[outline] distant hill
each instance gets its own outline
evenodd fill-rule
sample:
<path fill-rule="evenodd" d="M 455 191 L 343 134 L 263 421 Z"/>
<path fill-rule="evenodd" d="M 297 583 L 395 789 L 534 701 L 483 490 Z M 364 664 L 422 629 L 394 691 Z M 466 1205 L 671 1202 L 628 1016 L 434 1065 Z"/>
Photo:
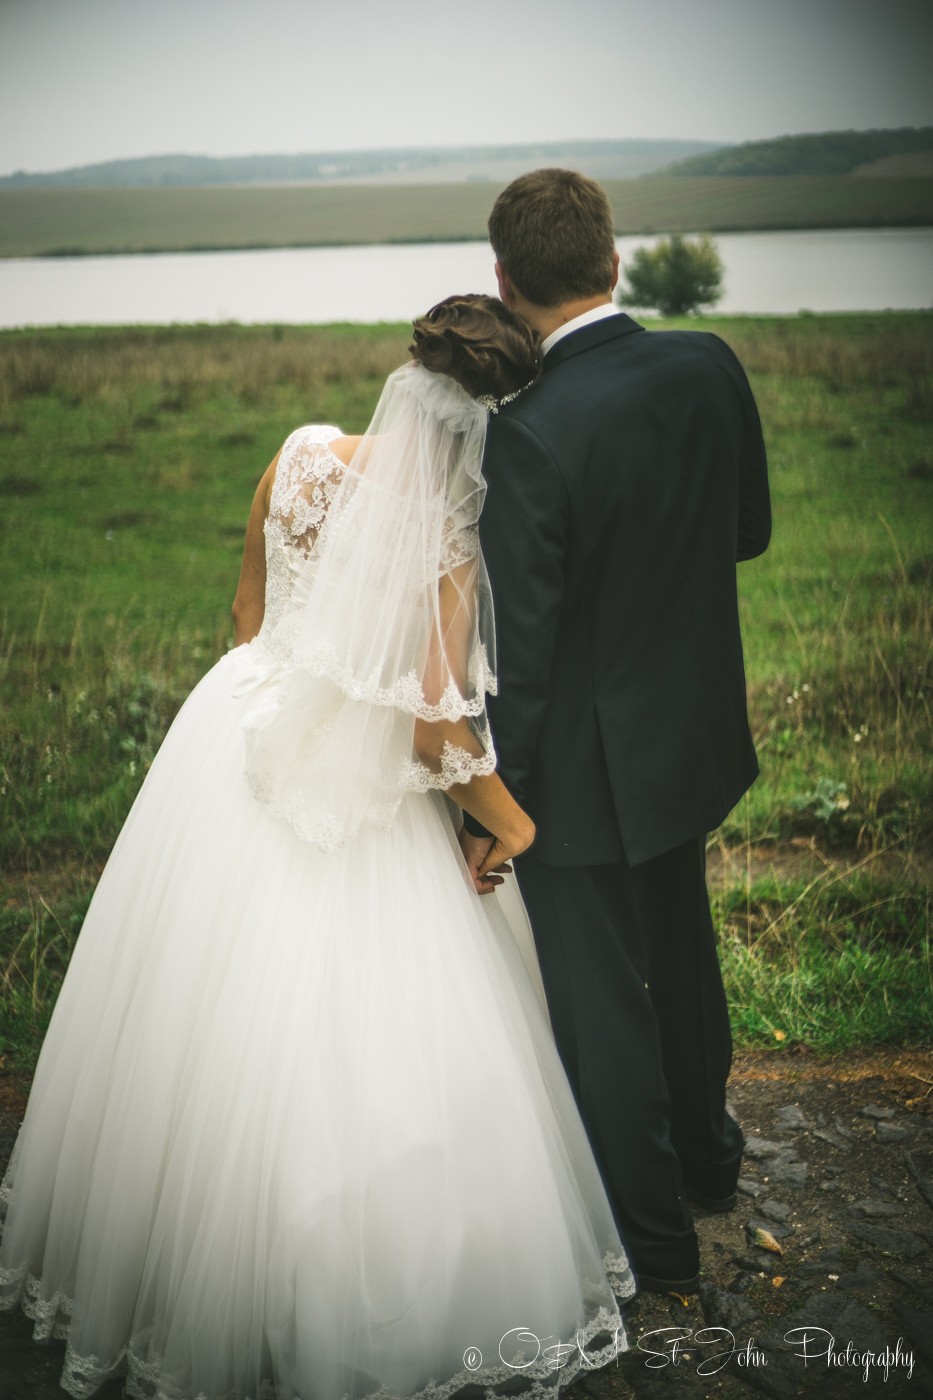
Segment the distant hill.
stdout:
<path fill-rule="evenodd" d="M 716 142 L 688 140 L 615 140 L 555 142 L 499 146 L 378 149 L 366 151 L 232 157 L 166 155 L 113 161 L 43 173 L 18 172 L 0 179 L 1 188 L 122 188 L 355 183 L 419 183 L 506 182 L 525 170 L 547 164 L 568 165 L 596 178 L 633 178 L 684 158 L 722 149 Z"/>
<path fill-rule="evenodd" d="M 877 175 L 914 173 L 897 166 L 884 167 L 891 157 L 915 157 L 933 153 L 933 127 L 884 130 L 843 131 L 791 136 L 726 147 L 709 153 L 678 160 L 657 174 L 683 176 L 744 176 L 839 175 L 854 174 Z"/>

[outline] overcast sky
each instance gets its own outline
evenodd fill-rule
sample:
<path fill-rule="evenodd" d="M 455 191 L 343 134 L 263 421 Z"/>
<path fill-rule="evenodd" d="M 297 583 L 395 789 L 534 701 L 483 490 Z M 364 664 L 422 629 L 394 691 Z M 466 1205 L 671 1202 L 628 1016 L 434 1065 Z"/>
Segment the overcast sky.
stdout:
<path fill-rule="evenodd" d="M 49 170 L 121 157 L 174 153 L 219 155 L 357 149 L 378 146 L 451 145 L 584 138 L 662 137 L 741 141 L 803 131 L 933 124 L 933 0 L 461 0 L 142 0 L 0 0 L 0 172 Z"/>

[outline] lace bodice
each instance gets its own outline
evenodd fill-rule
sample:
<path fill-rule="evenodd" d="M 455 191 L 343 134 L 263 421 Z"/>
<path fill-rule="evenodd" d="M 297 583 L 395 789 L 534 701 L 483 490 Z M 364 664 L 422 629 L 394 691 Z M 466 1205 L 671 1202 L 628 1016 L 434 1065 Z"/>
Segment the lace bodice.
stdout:
<path fill-rule="evenodd" d="M 289 435 L 280 453 L 265 526 L 266 585 L 263 633 L 271 630 L 279 620 L 289 599 L 296 576 L 304 562 L 313 554 L 326 513 L 343 474 L 343 465 L 329 449 L 328 444 L 343 433 L 335 425 L 305 425 Z"/>
<path fill-rule="evenodd" d="M 291 593 L 296 577 L 304 562 L 314 554 L 325 518 L 344 473 L 344 466 L 327 445 L 343 432 L 334 425 L 304 425 L 290 434 L 280 453 L 265 526 L 266 589 L 263 633 L 268 634 L 280 619 Z M 476 524 L 462 520 L 458 511 L 452 508 L 444 521 L 439 570 L 444 573 L 474 558 L 479 548 Z"/>

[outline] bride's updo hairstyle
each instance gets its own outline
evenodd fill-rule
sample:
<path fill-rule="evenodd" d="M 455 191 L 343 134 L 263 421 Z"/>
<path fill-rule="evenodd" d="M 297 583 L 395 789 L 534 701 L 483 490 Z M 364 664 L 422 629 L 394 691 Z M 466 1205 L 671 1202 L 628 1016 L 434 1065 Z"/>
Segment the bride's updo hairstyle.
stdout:
<path fill-rule="evenodd" d="M 474 398 L 489 397 L 499 400 L 527 386 L 540 372 L 539 338 L 521 317 L 511 311 L 497 298 L 479 293 L 447 297 L 413 323 L 413 337 L 409 350 L 414 360 L 430 371 L 450 376 Z"/>

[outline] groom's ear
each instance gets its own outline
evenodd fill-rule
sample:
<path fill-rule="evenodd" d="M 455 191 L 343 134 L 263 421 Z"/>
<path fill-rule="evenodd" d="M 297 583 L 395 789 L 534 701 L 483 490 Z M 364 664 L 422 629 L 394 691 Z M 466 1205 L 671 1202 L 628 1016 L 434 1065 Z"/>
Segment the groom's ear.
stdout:
<path fill-rule="evenodd" d="M 495 264 L 495 271 L 498 287 L 500 300 L 508 307 L 512 307 L 514 302 L 514 293 L 511 280 L 503 268 L 501 263 L 497 260 Z"/>
<path fill-rule="evenodd" d="M 614 251 L 613 256 L 613 271 L 610 286 L 610 292 L 614 291 L 619 279 L 619 275 L 620 257 L 618 251 Z"/>

